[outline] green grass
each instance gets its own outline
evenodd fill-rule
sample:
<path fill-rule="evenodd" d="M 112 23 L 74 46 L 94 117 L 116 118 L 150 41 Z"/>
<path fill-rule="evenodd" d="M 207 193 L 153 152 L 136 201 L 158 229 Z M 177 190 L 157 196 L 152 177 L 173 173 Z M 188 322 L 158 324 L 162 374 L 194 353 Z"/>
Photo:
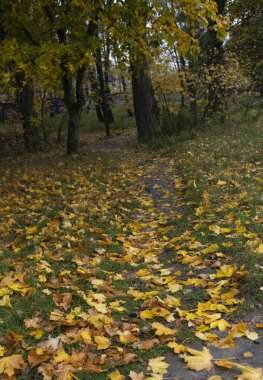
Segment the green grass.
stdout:
<path fill-rule="evenodd" d="M 179 236 L 184 231 L 196 227 L 193 233 L 196 239 L 203 244 L 215 243 L 220 246 L 220 250 L 228 255 L 228 263 L 232 263 L 244 268 L 248 272 L 240 281 L 241 295 L 246 296 L 246 306 L 241 306 L 240 309 L 254 308 L 258 304 L 263 303 L 263 292 L 259 290 L 263 283 L 263 255 L 255 252 L 263 237 L 261 221 L 263 214 L 262 200 L 263 182 L 262 176 L 263 136 L 262 119 L 254 121 L 252 109 L 245 119 L 240 111 L 232 107 L 224 125 L 214 122 L 214 124 L 210 123 L 209 128 L 204 131 L 199 131 L 194 139 L 190 139 L 185 135 L 169 137 L 169 142 L 166 138 L 156 140 L 153 144 L 154 149 L 161 149 L 168 159 L 174 158 L 179 172 L 183 178 L 185 186 L 184 191 L 185 197 L 192 203 L 186 206 L 181 219 L 174 221 L 174 226 L 168 233 L 168 237 Z M 218 224 L 222 227 L 229 227 L 233 229 L 238 219 L 245 228 L 248 234 L 256 234 L 255 238 L 242 235 L 230 238 L 222 234 L 216 235 L 207 228 L 212 224 Z M 193 215 L 193 209 L 205 205 L 205 198 L 208 193 L 210 203 L 209 210 L 199 217 Z M 233 247 L 226 248 L 221 245 L 228 240 L 232 241 Z M 232 212 L 234 219 L 228 220 L 227 215 Z M 224 185 L 217 185 L 222 181 Z"/>

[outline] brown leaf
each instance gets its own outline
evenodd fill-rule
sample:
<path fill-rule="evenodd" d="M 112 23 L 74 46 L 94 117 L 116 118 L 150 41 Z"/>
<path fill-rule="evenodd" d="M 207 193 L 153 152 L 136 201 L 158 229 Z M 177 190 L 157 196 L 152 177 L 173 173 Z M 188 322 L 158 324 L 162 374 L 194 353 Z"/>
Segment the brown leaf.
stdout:
<path fill-rule="evenodd" d="M 142 350 L 146 350 L 150 349 L 156 345 L 160 341 L 156 338 L 152 339 L 151 339 L 134 343 L 133 346 L 135 348 L 141 349 Z"/>
<path fill-rule="evenodd" d="M 43 320 L 41 316 L 38 315 L 32 318 L 25 319 L 24 322 L 26 328 L 31 328 L 35 329 L 40 327 L 39 326 L 43 327 Z"/>
<path fill-rule="evenodd" d="M 30 350 L 28 354 L 28 361 L 32 368 L 48 360 L 50 356 L 50 352 L 47 350 L 43 350 L 42 348 L 38 348 L 38 347 Z"/>

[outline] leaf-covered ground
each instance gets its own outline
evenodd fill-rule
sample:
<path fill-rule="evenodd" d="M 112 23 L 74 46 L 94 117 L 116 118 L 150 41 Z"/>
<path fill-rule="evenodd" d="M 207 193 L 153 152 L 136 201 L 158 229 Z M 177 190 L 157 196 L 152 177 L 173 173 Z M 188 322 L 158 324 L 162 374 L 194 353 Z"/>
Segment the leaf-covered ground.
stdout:
<path fill-rule="evenodd" d="M 126 377 L 133 380 L 178 378 L 185 379 L 219 379 L 262 380 L 262 337 L 263 320 L 257 311 L 244 313 L 262 303 L 263 281 L 262 206 L 262 166 L 260 130 L 253 130 L 253 139 L 247 130 L 219 136 L 205 137 L 175 145 L 166 150 L 150 152 L 146 149 L 132 149 L 112 154 L 90 152 L 68 159 L 58 155 L 4 162 L 1 167 L 0 230 L 1 235 L 0 320 L 1 341 L 0 352 L 0 379 L 105 379 L 120 380 Z"/>

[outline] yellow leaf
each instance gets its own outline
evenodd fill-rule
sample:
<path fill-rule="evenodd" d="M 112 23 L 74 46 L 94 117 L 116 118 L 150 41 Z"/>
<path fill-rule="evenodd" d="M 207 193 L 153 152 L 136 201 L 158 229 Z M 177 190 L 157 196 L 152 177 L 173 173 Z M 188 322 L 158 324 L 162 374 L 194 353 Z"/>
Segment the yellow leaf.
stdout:
<path fill-rule="evenodd" d="M 112 380 L 124 380 L 124 376 L 117 370 L 113 372 L 112 371 L 109 375 L 108 373 L 108 377 Z"/>
<path fill-rule="evenodd" d="M 176 331 L 177 330 L 168 328 L 162 324 L 158 322 L 155 322 L 150 325 L 156 330 L 155 333 L 155 334 L 159 336 L 164 335 L 171 335 L 175 333 Z"/>
<path fill-rule="evenodd" d="M 222 319 L 214 321 L 211 323 L 210 322 L 210 326 L 212 329 L 217 327 L 220 331 L 225 331 L 227 327 L 229 327 L 230 326 L 228 322 L 226 320 Z"/>
<path fill-rule="evenodd" d="M 0 346 L 0 357 L 4 356 L 5 352 L 5 347 L 4 346 Z"/>
<path fill-rule="evenodd" d="M 208 371 L 212 369 L 212 363 L 211 361 L 213 358 L 209 351 L 205 346 L 202 351 L 195 350 L 187 347 L 187 351 L 192 355 L 190 356 L 186 354 L 182 355 L 183 359 L 187 362 L 187 367 L 196 371 L 208 370 L 206 371 Z"/>
<path fill-rule="evenodd" d="M 216 252 L 219 248 L 220 247 L 216 244 L 211 244 L 211 245 L 200 252 L 203 254 L 208 254 Z"/>
<path fill-rule="evenodd" d="M 41 339 L 42 337 L 45 333 L 45 331 L 41 329 L 37 329 L 31 332 L 30 333 L 29 335 L 34 337 L 36 339 Z"/>
<path fill-rule="evenodd" d="M 3 307 L 10 307 L 11 309 L 12 305 L 11 304 L 9 295 L 5 295 L 1 300 L 0 302 L 0 306 Z"/>
<path fill-rule="evenodd" d="M 109 339 L 103 336 L 96 336 L 95 335 L 94 340 L 97 344 L 97 348 L 98 350 L 102 350 L 108 348 L 110 346 L 111 342 Z"/>
<path fill-rule="evenodd" d="M 39 275 L 38 278 L 41 283 L 43 283 L 47 281 L 47 279 L 45 275 Z"/>
<path fill-rule="evenodd" d="M 225 181 L 220 180 L 216 183 L 221 186 L 227 185 L 225 184 L 228 182 Z"/>
<path fill-rule="evenodd" d="M 253 353 L 251 352 L 244 352 L 243 355 L 245 358 L 250 358 L 254 357 Z"/>
<path fill-rule="evenodd" d="M 105 314 L 109 312 L 108 311 L 106 304 L 100 303 L 96 304 L 94 306 L 98 312 Z"/>
<path fill-rule="evenodd" d="M 169 284 L 168 288 L 167 289 L 169 292 L 174 293 L 175 293 L 181 290 L 182 289 L 182 285 L 178 284 Z"/>
<path fill-rule="evenodd" d="M 263 380 L 263 372 L 262 368 L 255 368 L 247 366 L 242 365 L 235 363 L 235 366 L 241 370 L 241 374 L 237 377 L 237 380 Z"/>
<path fill-rule="evenodd" d="M 164 363 L 165 357 L 156 357 L 158 358 L 151 359 L 149 360 L 148 365 L 148 370 L 150 370 L 155 374 L 163 374 L 167 373 L 167 370 L 166 370 L 169 366 L 169 364 L 165 362 Z"/>
<path fill-rule="evenodd" d="M 168 345 L 168 347 L 173 349 L 176 354 L 178 354 L 182 352 L 186 352 L 187 350 L 187 346 L 179 344 L 178 344 L 175 342 L 169 342 Z"/>
<path fill-rule="evenodd" d="M 216 278 L 231 277 L 236 270 L 236 268 L 235 266 L 227 265 L 223 265 L 216 273 L 214 277 Z"/>
<path fill-rule="evenodd" d="M 133 371 L 130 371 L 129 376 L 132 380 L 144 380 L 145 378 L 144 374 L 143 373 L 143 372 L 138 373 Z"/>
<path fill-rule="evenodd" d="M 246 331 L 246 337 L 251 340 L 254 341 L 258 339 L 259 339 L 259 335 L 255 332 L 252 332 Z"/>
<path fill-rule="evenodd" d="M 25 363 L 22 357 L 22 355 L 11 355 L 13 356 L 4 357 L 0 359 L 0 374 L 6 375 L 10 377 L 10 378 L 16 373 L 22 369 L 25 365 Z"/>
<path fill-rule="evenodd" d="M 164 300 L 165 304 L 169 306 L 171 308 L 175 308 L 181 305 L 181 300 L 182 299 L 178 298 L 168 295 Z"/>
<path fill-rule="evenodd" d="M 221 359 L 223 360 L 217 360 L 216 359 L 215 364 L 218 366 L 226 368 L 231 369 L 235 366 L 235 363 L 233 363 L 227 360 Z"/>
<path fill-rule="evenodd" d="M 221 232 L 221 228 L 217 225 L 211 225 L 210 227 L 209 225 L 209 230 L 214 232 L 215 234 L 219 235 Z"/>
<path fill-rule="evenodd" d="M 257 253 L 262 254 L 263 254 L 263 243 L 259 245 L 257 249 Z"/>
<path fill-rule="evenodd" d="M 11 284 L 13 285 L 9 285 L 9 288 L 17 292 L 23 294 L 21 295 L 26 295 L 28 293 L 33 292 L 31 291 L 35 289 L 29 287 L 18 284 Z"/>
<path fill-rule="evenodd" d="M 86 344 L 90 344 L 92 343 L 92 339 L 90 334 L 90 330 L 88 329 L 83 329 L 79 331 L 79 333 L 82 338 Z"/>
<path fill-rule="evenodd" d="M 128 343 L 133 343 L 139 340 L 133 333 L 132 335 L 132 332 L 128 330 L 125 331 L 120 333 L 119 332 L 119 336 L 120 342 L 125 344 Z"/>
<path fill-rule="evenodd" d="M 70 360 L 70 356 L 66 353 L 64 349 L 61 349 L 57 351 L 55 357 L 54 356 L 54 361 L 56 364 L 60 363 L 64 361 L 68 361 Z"/>

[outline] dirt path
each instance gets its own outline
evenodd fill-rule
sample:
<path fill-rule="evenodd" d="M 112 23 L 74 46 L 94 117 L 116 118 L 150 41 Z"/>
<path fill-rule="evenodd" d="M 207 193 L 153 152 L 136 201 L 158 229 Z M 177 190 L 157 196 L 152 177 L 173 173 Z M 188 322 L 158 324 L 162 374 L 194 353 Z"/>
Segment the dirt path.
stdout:
<path fill-rule="evenodd" d="M 156 322 L 165 326 L 173 332 L 155 332 L 160 341 L 174 349 L 167 352 L 167 347 L 158 354 L 170 367 L 156 372 L 165 379 L 185 379 L 189 380 L 224 379 L 263 379 L 260 369 L 263 365 L 263 338 L 256 326 L 263 326 L 263 308 L 243 318 L 232 319 L 231 315 L 241 301 L 238 294 L 238 283 L 239 269 L 231 264 L 224 255 L 220 253 L 219 248 L 213 248 L 214 241 L 209 240 L 201 242 L 194 238 L 194 230 L 188 230 L 187 218 L 194 210 L 185 193 L 183 181 L 177 171 L 174 160 L 154 155 L 148 155 L 143 159 L 137 156 L 138 184 L 138 196 L 142 206 L 134 215 L 126 251 L 126 260 L 140 266 L 135 284 L 130 294 L 136 298 L 136 292 L 141 287 L 147 288 L 149 292 L 157 290 L 155 295 L 146 296 L 142 309 L 137 314 L 145 323 L 146 328 Z M 197 361 L 198 371 L 186 367 L 188 357 L 193 359 L 197 354 Z M 104 150 L 112 150 L 114 141 L 97 145 Z M 210 359 L 205 356 L 203 349 L 211 355 Z M 200 352 L 189 352 L 189 348 L 195 349 Z M 167 227 L 170 223 L 173 227 L 170 232 Z M 186 228 L 183 232 L 182 228 L 185 220 Z M 247 366 L 257 369 L 246 369 Z M 118 146 L 117 151 L 123 148 Z"/>
<path fill-rule="evenodd" d="M 169 165 L 157 158 L 155 162 L 147 166 L 143 179 L 146 185 L 145 190 L 152 198 L 154 206 L 154 212 L 146 216 L 141 214 L 139 218 L 141 223 L 150 224 L 159 219 L 166 220 L 180 218 L 185 218 L 184 212 L 187 208 L 187 200 L 180 185 L 182 181 L 176 173 L 174 162 Z M 208 332 L 220 336 L 221 347 L 215 347 L 213 343 L 208 341 L 197 340 L 191 341 L 187 335 L 181 343 L 201 351 L 203 347 L 207 347 L 213 357 L 213 363 L 217 360 L 228 360 L 243 365 L 258 368 L 263 368 L 263 338 L 261 334 L 256 340 L 251 340 L 246 337 L 235 338 L 232 342 L 223 339 L 232 335 L 228 333 L 234 325 L 233 330 L 239 325 L 242 331 L 241 323 L 248 323 L 245 328 L 249 328 L 249 331 L 255 330 L 255 323 L 263 323 L 263 308 L 259 308 L 255 313 L 250 313 L 242 318 L 237 319 L 229 323 L 228 328 L 223 332 L 213 329 Z M 208 372 L 205 370 L 198 372 L 189 370 L 180 356 L 176 354 L 168 353 L 163 353 L 167 361 L 170 365 L 164 378 L 189 379 L 205 380 L 212 376 L 221 376 L 222 379 L 234 379 L 240 372 L 236 367 L 231 370 L 219 366 L 213 365 L 212 369 Z M 208 264 L 213 264 L 212 261 L 203 265 L 195 267 L 190 265 L 182 265 L 181 260 L 177 261 L 176 256 L 176 250 L 169 251 L 165 248 L 163 252 L 159 257 L 160 262 L 164 262 L 164 258 L 167 258 L 162 269 L 167 268 L 167 270 L 174 273 L 179 270 L 185 275 L 187 279 L 192 278 L 203 279 L 208 273 L 212 277 L 220 267 L 219 265 L 212 269 Z M 185 295 L 187 300 L 189 293 L 194 295 L 195 287 L 188 286 L 180 295 L 183 304 Z M 184 320 L 179 322 L 175 314 L 175 321 L 168 326 L 179 327 L 183 324 L 185 329 L 187 325 Z M 255 377 L 242 377 L 242 379 L 262 379 L 254 374 Z M 223 314 L 217 318 L 229 318 L 228 312 Z M 158 237 L 158 227 L 149 229 L 155 231 Z M 206 283 L 204 288 L 208 290 L 210 286 Z M 145 232 L 149 230 L 146 226 Z M 228 345 L 233 345 L 233 347 L 228 347 Z M 188 325 L 192 325 L 191 321 Z M 192 326 L 193 331 L 195 326 Z M 171 270 L 171 263 L 173 267 Z"/>

